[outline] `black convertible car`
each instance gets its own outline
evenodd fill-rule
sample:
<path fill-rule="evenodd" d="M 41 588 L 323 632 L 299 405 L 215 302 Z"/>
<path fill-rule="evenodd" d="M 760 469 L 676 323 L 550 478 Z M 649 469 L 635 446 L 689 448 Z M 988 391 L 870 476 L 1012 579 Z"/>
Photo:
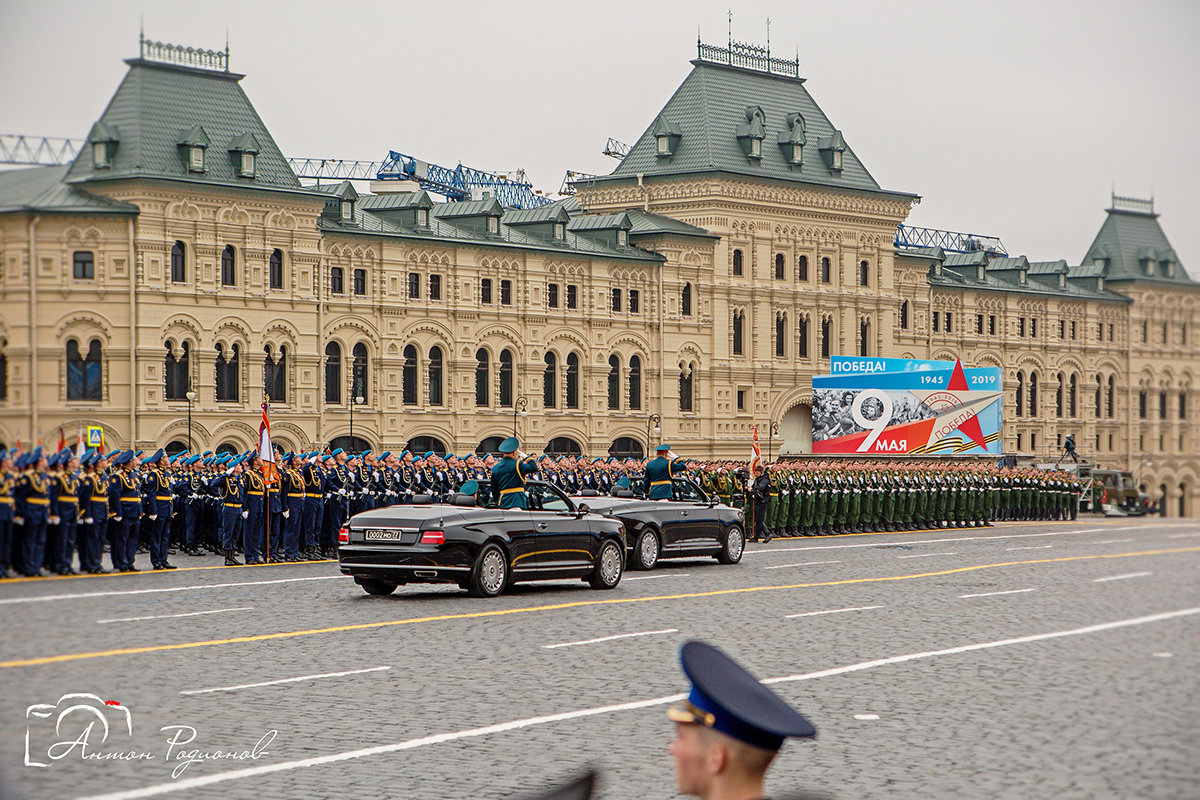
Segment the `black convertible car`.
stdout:
<path fill-rule="evenodd" d="M 626 546 L 622 521 L 589 513 L 587 503 L 573 501 L 552 485 L 531 481 L 526 484 L 527 510 L 476 506 L 475 496 L 455 494 L 449 504 L 416 503 L 366 511 L 351 518 L 339 532 L 339 562 L 341 573 L 351 575 L 368 594 L 385 595 L 407 583 L 456 583 L 477 597 L 495 597 L 516 581 L 581 578 L 597 589 L 616 588 L 623 574 Z"/>
<path fill-rule="evenodd" d="M 650 570 L 663 558 L 713 556 L 722 564 L 734 564 L 740 561 L 745 545 L 742 511 L 719 503 L 690 480 L 674 479 L 672 500 L 652 501 L 637 497 L 627 490 L 614 496 L 580 496 L 573 499 L 578 503 L 586 503 L 593 512 L 620 520 L 625 528 L 625 540 L 629 552 L 628 563 L 633 568 Z"/>

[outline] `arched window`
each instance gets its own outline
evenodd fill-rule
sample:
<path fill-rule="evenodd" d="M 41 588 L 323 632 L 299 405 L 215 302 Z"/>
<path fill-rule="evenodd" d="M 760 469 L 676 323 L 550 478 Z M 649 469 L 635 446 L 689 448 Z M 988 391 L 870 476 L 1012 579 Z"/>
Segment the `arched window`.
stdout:
<path fill-rule="evenodd" d="M 692 313 L 692 287 L 690 283 L 685 283 L 681 291 L 681 314 L 684 316 L 690 316 Z"/>
<path fill-rule="evenodd" d="M 1103 378 L 1101 374 L 1097 374 L 1095 377 L 1096 384 L 1094 400 L 1094 413 L 1096 418 L 1100 418 L 1102 410 L 1102 396 Z"/>
<path fill-rule="evenodd" d="M 180 354 L 177 359 L 174 353 L 173 343 L 168 341 L 166 345 L 167 354 L 165 358 L 164 368 L 165 384 L 165 397 L 169 400 L 185 400 L 190 387 L 189 358 L 189 344 L 185 341 L 180 344 Z"/>
<path fill-rule="evenodd" d="M 342 267 L 332 267 L 330 270 L 330 292 L 333 294 L 344 294 L 344 272 Z"/>
<path fill-rule="evenodd" d="M 870 355 L 871 331 L 871 324 L 869 319 L 860 320 L 859 343 L 859 354 L 861 358 Z"/>
<path fill-rule="evenodd" d="M 801 281 L 809 281 L 808 270 L 808 261 L 807 256 L 801 255 L 798 259 L 798 279 Z"/>
<path fill-rule="evenodd" d="M 1072 373 L 1069 384 L 1068 397 L 1068 412 L 1070 417 L 1074 418 L 1078 416 L 1077 411 L 1078 383 L 1078 374 Z"/>
<path fill-rule="evenodd" d="M 547 351 L 544 358 L 545 365 L 543 379 L 543 404 L 544 408 L 556 408 L 557 370 L 557 359 L 555 353 Z"/>
<path fill-rule="evenodd" d="M 372 448 L 372 444 L 367 440 L 358 436 L 340 436 L 333 439 L 329 444 L 330 449 L 341 449 L 349 453 L 360 453 L 365 450 Z M 423 449 L 421 453 L 426 452 Z"/>
<path fill-rule="evenodd" d="M 907 300 L 901 302 L 900 311 L 900 328 L 906 331 L 909 327 L 909 305 Z"/>
<path fill-rule="evenodd" d="M 566 407 L 569 409 L 579 409 L 579 357 L 577 353 L 572 352 L 567 356 L 566 363 Z"/>
<path fill-rule="evenodd" d="M 806 359 L 809 355 L 809 347 L 808 343 L 809 335 L 809 318 L 805 315 L 801 315 L 799 322 L 799 333 L 798 356 Z"/>
<path fill-rule="evenodd" d="M 439 346 L 433 346 L 429 352 L 428 377 L 428 402 L 430 406 L 443 406 L 443 351 Z"/>
<path fill-rule="evenodd" d="M 403 404 L 408 405 L 417 405 L 417 352 L 416 347 L 410 344 L 403 349 L 404 363 L 402 369 L 402 384 Z"/>
<path fill-rule="evenodd" d="M 1038 392 L 1039 374 L 1035 371 L 1031 371 L 1029 378 L 1029 403 L 1028 416 L 1035 417 L 1039 415 Z"/>
<path fill-rule="evenodd" d="M 736 249 L 733 251 L 732 272 L 733 276 L 739 276 L 743 275 L 743 255 L 741 249 Z"/>
<path fill-rule="evenodd" d="M 282 251 L 278 249 L 274 249 L 269 259 L 269 287 L 273 289 L 283 289 L 283 256 Z"/>
<path fill-rule="evenodd" d="M 865 287 L 870 285 L 869 280 L 869 262 L 865 260 L 860 262 L 859 269 L 859 277 L 860 285 Z"/>
<path fill-rule="evenodd" d="M 821 281 L 824 283 L 831 283 L 831 260 L 827 257 L 823 257 L 821 260 Z"/>
<path fill-rule="evenodd" d="M 217 402 L 237 402 L 239 398 L 239 345 L 235 344 L 231 345 L 227 348 L 219 343 L 216 347 L 217 353 L 215 375 L 215 393 Z"/>
<path fill-rule="evenodd" d="M 828 317 L 821 321 L 821 358 L 829 358 L 831 349 L 831 321 Z"/>
<path fill-rule="evenodd" d="M 775 329 L 775 353 L 776 357 L 786 357 L 786 342 L 788 337 L 787 312 L 780 312 L 776 314 Z"/>
<path fill-rule="evenodd" d="M 734 312 L 732 322 L 732 349 L 734 355 L 742 355 L 744 344 L 743 338 L 744 316 L 744 312 L 739 310 Z"/>
<path fill-rule="evenodd" d="M 286 346 L 281 345 L 277 359 L 272 360 L 269 346 L 264 347 L 265 356 L 264 363 L 264 391 L 271 402 L 286 403 L 287 388 L 286 371 L 286 359 L 287 355 Z"/>
<path fill-rule="evenodd" d="M 447 452 L 445 444 L 438 438 L 431 436 L 418 436 L 410 439 L 405 446 L 406 449 L 415 454 L 422 454 L 431 451 L 440 456 L 444 456 Z"/>
<path fill-rule="evenodd" d="M 67 360 L 67 400 L 98 401 L 102 399 L 102 381 L 101 344 L 98 339 L 92 339 L 89 344 L 87 355 L 82 355 L 78 340 L 72 339 L 67 342 L 66 354 Z"/>
<path fill-rule="evenodd" d="M 503 349 L 499 357 L 499 403 L 501 407 L 513 407 L 513 401 L 514 375 L 513 354 L 511 350 Z"/>
<path fill-rule="evenodd" d="M 614 354 L 608 359 L 609 369 L 607 387 L 608 406 L 609 410 L 620 410 L 620 360 L 618 356 Z"/>
<path fill-rule="evenodd" d="M 1110 374 L 1107 381 L 1106 402 L 1106 415 L 1109 419 L 1114 417 L 1115 393 L 1115 376 Z"/>
<path fill-rule="evenodd" d="M 481 441 L 474 451 L 479 456 L 493 455 L 499 457 L 500 455 L 499 448 L 505 437 L 497 436 L 491 436 Z"/>
<path fill-rule="evenodd" d="M 1066 378 L 1064 374 L 1060 372 L 1057 376 L 1056 403 L 1056 416 L 1061 419 L 1064 415 L 1064 407 L 1065 385 Z"/>
<path fill-rule="evenodd" d="M 628 408 L 631 410 L 641 410 L 641 358 L 637 355 L 631 355 L 628 367 Z"/>
<path fill-rule="evenodd" d="M 680 411 L 689 412 L 693 410 L 693 386 L 694 364 L 690 364 L 680 363 L 679 388 L 679 405 Z"/>
<path fill-rule="evenodd" d="M 785 280 L 786 276 L 785 256 L 781 253 L 777 253 L 774 262 L 776 280 Z"/>
<path fill-rule="evenodd" d="M 359 341 L 352 350 L 352 385 L 353 395 L 351 399 L 353 401 L 360 397 L 364 399 L 364 403 L 369 402 L 368 385 L 368 350 L 366 344 Z"/>
<path fill-rule="evenodd" d="M 1166 390 L 1162 390 L 1159 394 L 1159 417 L 1162 421 L 1167 419 L 1168 394 Z M 1099 399 L 1097 399 L 1097 416 L 1099 416 Z M 1099 398 L 1099 388 L 1097 391 L 1097 395 Z"/>
<path fill-rule="evenodd" d="M 178 440 L 174 440 L 165 445 L 164 450 L 168 456 L 174 456 L 179 453 L 184 452 L 188 450 L 188 443 Z"/>
<path fill-rule="evenodd" d="M 1024 397 L 1026 389 L 1025 384 L 1025 377 L 1023 372 L 1019 371 L 1017 374 L 1017 384 L 1015 400 L 1016 400 L 1016 416 L 1021 418 L 1024 414 Z"/>
<path fill-rule="evenodd" d="M 176 241 L 172 247 L 170 258 L 170 269 L 172 282 L 183 283 L 187 281 L 185 257 L 186 253 L 185 245 L 180 241 Z"/>
<path fill-rule="evenodd" d="M 480 348 L 476 354 L 475 389 L 475 400 L 477 407 L 487 407 L 489 403 L 489 386 L 490 378 L 489 355 L 486 349 Z"/>
<path fill-rule="evenodd" d="M 331 342 L 326 345 L 325 352 L 325 403 L 330 404 L 339 404 L 341 400 L 341 387 L 342 383 L 341 372 L 341 348 L 336 342 Z"/>
<path fill-rule="evenodd" d="M 608 450 L 608 454 L 615 458 L 621 459 L 632 458 L 638 460 L 644 458 L 645 452 L 643 443 L 631 437 L 619 437 L 613 441 Z"/>
<path fill-rule="evenodd" d="M 223 455 L 230 455 L 238 452 L 238 446 L 229 442 L 224 442 L 216 448 L 216 455 L 220 456 Z"/>
<path fill-rule="evenodd" d="M 235 251 L 233 245 L 226 245 L 221 254 L 221 282 L 223 286 L 232 286 L 236 285 L 235 257 Z"/>
<path fill-rule="evenodd" d="M 582 449 L 578 442 L 568 437 L 557 437 L 550 440 L 545 449 L 544 452 L 551 455 L 563 455 L 578 456 L 582 455 Z"/>

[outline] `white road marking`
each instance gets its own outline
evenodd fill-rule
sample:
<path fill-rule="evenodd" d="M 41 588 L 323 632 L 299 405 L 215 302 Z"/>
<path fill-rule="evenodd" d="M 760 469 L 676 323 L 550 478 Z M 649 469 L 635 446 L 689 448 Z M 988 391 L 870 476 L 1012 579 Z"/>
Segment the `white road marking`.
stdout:
<path fill-rule="evenodd" d="M 1153 575 L 1153 572 L 1139 572 L 1135 573 L 1131 573 L 1094 579 L 1093 582 L 1102 582 L 1147 576 Z"/>
<path fill-rule="evenodd" d="M 966 594 L 957 596 L 961 599 L 992 596 L 1031 592 L 1035 590 L 1032 588 L 1025 588 L 1027 589 L 1008 590 L 982 593 Z"/>
<path fill-rule="evenodd" d="M 252 610 L 253 607 L 238 607 L 185 613 L 127 618 L 109 619 L 97 620 L 97 624 L 102 624 L 174 618 L 187 617 L 219 613 Z"/>
<path fill-rule="evenodd" d="M 1105 529 L 1090 529 L 1077 531 L 1052 531 L 1028 534 L 1020 534 L 947 538 L 920 540 L 896 541 L 879 540 L 863 543 L 818 545 L 783 548 L 761 548 L 747 549 L 744 555 L 757 555 L 826 549 L 881 548 L 921 544 L 995 540 L 1074 535 L 1098 532 Z"/>
<path fill-rule="evenodd" d="M 770 567 L 762 567 L 766 570 L 815 565 L 830 564 L 843 563 L 839 560 L 832 560 L 828 561 L 824 561 L 806 562 L 791 564 L 768 566 Z"/>
<path fill-rule="evenodd" d="M 99 597 L 121 596 L 212 589 L 309 581 L 342 579 L 346 576 L 336 575 L 334 576 L 316 576 L 308 577 L 196 585 L 147 589 L 117 590 L 111 591 L 24 597 L 0 599 L 0 605 L 64 600 L 87 599 Z"/>
<path fill-rule="evenodd" d="M 545 649 L 553 649 L 580 645 L 584 645 L 597 643 L 621 639 L 638 637 L 650 635 L 659 635 L 673 633 L 677 633 L 679 629 L 666 629 L 662 630 L 649 631 L 615 635 L 579 641 L 546 645 L 541 646 Z"/>
<path fill-rule="evenodd" d="M 623 578 L 623 581 L 648 580 L 658 579 L 690 577 L 690 574 L 686 573 L 680 574 L 657 575 L 647 576 L 640 576 Z"/>
<path fill-rule="evenodd" d="M 685 699 L 686 694 L 675 694 L 643 700 L 509 721 L 481 727 L 438 734 L 398 742 L 291 761 L 249 767 L 93 796 L 84 800 L 131 800 L 189 790 L 230 781 L 415 749 L 426 746 L 501 733 L 536 726 L 625 711 L 637 710 L 674 703 Z M 764 683 L 773 684 L 803 681 L 851 673 L 896 664 L 968 652 L 1087 634 L 1168 620 L 1200 613 L 1200 607 L 1196 607 L 1067 630 L 890 657 L 814 672 L 767 679 Z"/>
<path fill-rule="evenodd" d="M 1200 532 L 1195 532 L 1193 533 L 1186 533 L 1168 534 L 1167 538 L 1176 539 L 1176 538 L 1195 537 L 1200 536 Z"/>
<path fill-rule="evenodd" d="M 1153 654 L 1154 657 L 1165 658 L 1169 658 L 1173 657 L 1173 654 L 1168 652 L 1157 652 Z"/>
<path fill-rule="evenodd" d="M 1117 540 L 1108 540 L 1093 542 L 1085 542 L 1080 544 L 1095 544 L 1099 545 L 1101 544 L 1124 543 L 1128 543 L 1134 541 L 1134 539 L 1121 539 Z"/>
<path fill-rule="evenodd" d="M 958 554 L 955 552 L 946 552 L 942 553 L 935 553 L 917 554 L 903 555 L 896 557 L 899 559 L 904 559 L 919 558 L 939 556 L 952 556 Z"/>
<path fill-rule="evenodd" d="M 875 714 L 855 714 L 854 717 L 857 720 L 869 721 L 872 720 L 877 720 L 881 717 Z"/>
<path fill-rule="evenodd" d="M 1034 549 L 1048 549 L 1053 547 L 1053 545 L 1040 545 L 1038 546 L 1022 546 L 1006 548 L 1006 551 L 1033 550 Z"/>
<path fill-rule="evenodd" d="M 858 607 L 837 609 L 809 612 L 786 615 L 785 618 L 796 618 L 820 615 L 831 614 L 855 611 L 878 609 L 885 606 L 879 605 L 880 606 Z"/>
<path fill-rule="evenodd" d="M 251 688 L 291 683 L 324 678 L 337 677 L 388 670 L 391 666 L 379 666 L 379 667 L 339 672 L 301 676 L 271 681 L 231 686 L 181 691 L 180 695 L 197 695 L 209 693 L 233 691 Z"/>

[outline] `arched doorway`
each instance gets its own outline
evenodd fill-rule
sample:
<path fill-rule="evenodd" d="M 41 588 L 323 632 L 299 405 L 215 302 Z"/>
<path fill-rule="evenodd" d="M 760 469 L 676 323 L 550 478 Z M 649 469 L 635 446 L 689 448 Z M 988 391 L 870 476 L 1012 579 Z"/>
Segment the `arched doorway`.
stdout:
<path fill-rule="evenodd" d="M 341 436 L 336 438 L 330 442 L 330 450 L 342 449 L 346 454 L 357 454 L 372 448 L 370 443 L 360 437 Z"/>
<path fill-rule="evenodd" d="M 629 437 L 618 437 L 612 444 L 608 450 L 609 455 L 620 459 L 631 458 L 641 461 L 645 456 L 645 451 L 642 443 L 636 439 Z"/>
<path fill-rule="evenodd" d="M 480 456 L 485 456 L 489 454 L 496 456 L 500 456 L 499 447 L 505 438 L 498 436 L 492 436 L 483 440 L 475 449 L 475 453 Z"/>
<path fill-rule="evenodd" d="M 186 443 L 177 440 L 173 440 L 166 445 L 164 449 L 168 456 L 174 456 L 179 453 L 187 451 L 187 447 Z"/>
<path fill-rule="evenodd" d="M 409 440 L 405 448 L 415 456 L 420 456 L 427 452 L 432 451 L 440 457 L 445 455 L 448 451 L 445 445 L 440 439 L 430 436 L 417 436 Z"/>
<path fill-rule="evenodd" d="M 545 453 L 551 455 L 562 455 L 579 456 L 583 454 L 582 449 L 578 442 L 568 437 L 556 437 L 549 442 L 544 450 Z"/>
<path fill-rule="evenodd" d="M 785 413 L 780 425 L 780 436 L 783 440 L 779 449 L 780 457 L 811 454 L 812 450 L 812 407 L 808 402 L 803 402 L 794 406 Z"/>

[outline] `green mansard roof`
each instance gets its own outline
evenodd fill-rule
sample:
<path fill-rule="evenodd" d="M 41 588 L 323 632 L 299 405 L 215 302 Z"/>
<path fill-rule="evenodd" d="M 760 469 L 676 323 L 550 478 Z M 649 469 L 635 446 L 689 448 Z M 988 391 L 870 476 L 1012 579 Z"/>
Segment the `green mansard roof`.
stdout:
<path fill-rule="evenodd" d="M 1112 208 L 1106 210 L 1107 216 L 1081 264 L 1105 266 L 1106 281 L 1147 280 L 1185 285 L 1195 285 L 1170 244 L 1153 210 L 1153 202 L 1113 196 Z"/>

